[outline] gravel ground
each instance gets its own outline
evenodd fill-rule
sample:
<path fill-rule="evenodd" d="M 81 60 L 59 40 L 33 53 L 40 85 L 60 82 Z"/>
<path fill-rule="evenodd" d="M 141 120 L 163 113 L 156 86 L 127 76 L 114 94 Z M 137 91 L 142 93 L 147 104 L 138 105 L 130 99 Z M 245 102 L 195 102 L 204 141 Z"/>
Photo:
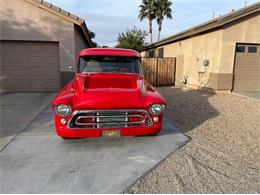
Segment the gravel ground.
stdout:
<path fill-rule="evenodd" d="M 259 193 L 260 179 L 260 152 L 259 148 L 260 138 L 260 102 L 258 101 L 230 94 L 215 94 L 205 93 L 194 90 L 184 90 L 176 88 L 166 87 L 157 89 L 162 93 L 166 100 L 168 105 L 166 113 L 166 118 L 185 134 L 191 137 L 191 141 L 169 157 L 150 173 L 145 177 L 136 183 L 133 187 L 129 189 L 128 193 Z"/>

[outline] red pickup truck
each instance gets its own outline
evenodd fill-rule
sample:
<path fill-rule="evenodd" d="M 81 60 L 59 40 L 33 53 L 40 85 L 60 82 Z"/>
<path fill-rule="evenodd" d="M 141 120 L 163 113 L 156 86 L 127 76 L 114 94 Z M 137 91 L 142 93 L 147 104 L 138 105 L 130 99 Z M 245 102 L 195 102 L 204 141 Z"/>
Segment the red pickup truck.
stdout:
<path fill-rule="evenodd" d="M 150 135 L 156 135 L 160 132 L 162 125 L 162 116 L 165 106 L 165 100 L 144 78 L 142 71 L 141 62 L 139 53 L 133 50 L 123 49 L 101 48 L 91 48 L 82 50 L 79 54 L 77 70 L 74 79 L 61 90 L 52 102 L 52 107 L 55 112 L 55 121 L 56 131 L 58 135 L 65 139 L 91 137 L 114 137 L 127 136 Z"/>

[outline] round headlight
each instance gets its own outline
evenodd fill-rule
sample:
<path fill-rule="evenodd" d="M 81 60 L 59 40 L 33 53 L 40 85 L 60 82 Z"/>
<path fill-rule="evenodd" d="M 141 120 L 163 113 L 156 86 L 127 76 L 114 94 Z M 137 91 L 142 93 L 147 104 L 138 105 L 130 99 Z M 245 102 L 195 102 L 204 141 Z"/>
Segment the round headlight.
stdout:
<path fill-rule="evenodd" d="M 153 104 L 150 108 L 150 110 L 153 114 L 158 115 L 162 113 L 164 109 L 165 105 L 161 104 Z"/>
<path fill-rule="evenodd" d="M 63 117 L 68 116 L 71 112 L 71 107 L 70 106 L 61 104 L 61 105 L 54 106 L 56 107 L 54 108 L 56 113 L 57 114 Z"/>

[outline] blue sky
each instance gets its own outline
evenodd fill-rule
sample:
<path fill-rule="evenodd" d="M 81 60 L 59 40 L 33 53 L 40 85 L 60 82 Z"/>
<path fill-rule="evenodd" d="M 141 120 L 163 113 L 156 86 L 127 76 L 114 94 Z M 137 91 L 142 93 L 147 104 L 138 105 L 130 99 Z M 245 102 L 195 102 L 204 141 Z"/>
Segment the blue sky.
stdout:
<path fill-rule="evenodd" d="M 116 43 L 116 39 L 119 32 L 125 32 L 127 28 L 130 29 L 136 26 L 139 28 L 147 31 L 148 27 L 148 22 L 145 20 L 140 22 L 138 18 L 139 6 L 142 0 L 46 0 L 49 2 L 85 19 L 88 28 L 96 33 L 95 41 L 102 45 L 114 46 Z M 214 11 L 216 16 L 223 15 L 229 12 L 233 9 L 238 9 L 244 6 L 245 0 L 172 0 L 173 20 L 164 20 L 162 32 L 162 38 L 169 36 L 186 29 L 212 19 Z M 157 39 L 157 25 L 155 21 L 153 26 L 154 40 Z M 259 1 L 257 0 L 247 0 L 248 6 Z"/>

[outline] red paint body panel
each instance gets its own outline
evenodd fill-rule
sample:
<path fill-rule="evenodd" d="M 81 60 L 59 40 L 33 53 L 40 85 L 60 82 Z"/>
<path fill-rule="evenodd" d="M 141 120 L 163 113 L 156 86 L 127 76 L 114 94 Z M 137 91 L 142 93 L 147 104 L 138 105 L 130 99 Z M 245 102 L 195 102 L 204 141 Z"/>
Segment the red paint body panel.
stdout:
<path fill-rule="evenodd" d="M 140 109 L 148 111 L 151 118 L 155 116 L 150 112 L 149 107 L 153 104 L 157 103 L 166 105 L 163 97 L 144 79 L 142 75 L 135 74 L 105 73 L 77 73 L 72 81 L 65 86 L 58 94 L 52 102 L 52 108 L 56 105 L 63 104 L 70 105 L 72 112 L 82 110 L 117 110 Z M 94 137 L 98 137 L 102 136 L 102 130 L 120 130 L 121 136 L 147 135 L 160 133 L 162 123 L 162 114 L 159 115 L 159 122 L 154 122 L 152 126 L 141 127 L 113 128 L 100 128 L 96 129 L 80 128 L 68 128 L 66 124 L 64 125 L 59 121 L 63 118 L 69 121 L 72 115 L 65 117 L 61 117 L 55 113 L 55 123 L 57 134 L 62 137 L 71 138 Z M 136 51 L 130 50 L 101 48 L 103 49 L 86 49 L 81 51 L 79 55 L 81 56 L 90 55 L 114 56 L 139 57 L 139 55 Z"/>

